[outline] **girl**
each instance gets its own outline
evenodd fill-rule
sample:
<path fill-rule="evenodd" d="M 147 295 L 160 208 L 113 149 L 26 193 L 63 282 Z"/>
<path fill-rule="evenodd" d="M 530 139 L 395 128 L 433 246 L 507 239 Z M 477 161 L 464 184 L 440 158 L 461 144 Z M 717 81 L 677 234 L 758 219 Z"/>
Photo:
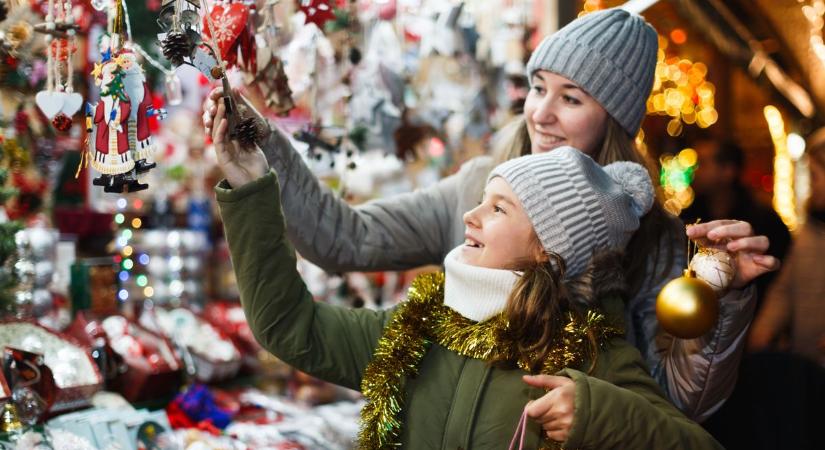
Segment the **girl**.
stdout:
<path fill-rule="evenodd" d="M 549 153 L 527 156 L 499 165 L 490 175 L 482 203 L 465 215 L 465 241 L 445 256 L 445 273 L 422 275 L 414 281 L 407 301 L 388 311 L 341 308 L 313 301 L 295 268 L 296 258 L 287 238 L 276 174 L 271 172 L 249 183 L 223 182 L 216 190 L 246 316 L 259 342 L 279 358 L 312 375 L 363 392 L 368 402 L 363 409 L 359 448 L 460 449 L 502 449 L 507 445 L 527 402 L 540 397 L 525 410 L 533 418 L 524 436 L 528 448 L 560 444 L 566 447 L 642 449 L 719 448 L 713 438 L 671 405 L 647 373 L 639 353 L 620 336 L 622 265 L 613 253 L 622 250 L 653 203 L 653 191 L 647 171 L 637 163 L 619 162 L 602 168 L 589 157 L 568 146 Z M 218 109 L 216 137 L 222 139 L 227 125 L 222 104 Z M 525 385 L 523 381 L 552 388 L 551 393 Z M 545 374 L 541 379 L 521 377 L 527 374 Z"/>
<path fill-rule="evenodd" d="M 562 145 L 574 146 L 603 165 L 620 160 L 642 162 L 634 144 L 652 85 L 656 63 L 657 33 L 642 17 L 619 9 L 609 9 L 580 17 L 543 41 L 528 62 L 527 75 L 531 83 L 522 119 L 514 125 L 501 154 L 506 158 L 551 151 Z M 281 193 L 289 238 L 303 256 L 329 272 L 399 270 L 441 263 L 447 253 L 464 240 L 463 214 L 478 205 L 487 175 L 496 163 L 489 156 L 469 160 L 459 172 L 425 189 L 352 207 L 322 187 L 282 133 L 275 129 L 261 146 L 268 161 L 284 183 Z M 746 331 L 754 309 L 753 288 L 745 289 L 754 278 L 779 266 L 774 257 L 763 255 L 769 243 L 764 236 L 754 236 L 748 223 L 729 221 L 712 222 L 689 228 L 690 237 L 725 242 L 728 250 L 737 252 L 737 278 L 730 293 L 722 299 L 718 326 L 701 339 L 679 340 L 660 331 L 655 316 L 655 297 L 663 285 L 680 274 L 684 264 L 682 225 L 657 203 L 641 221 L 640 232 L 629 242 L 624 266 L 632 294 L 625 308 L 628 340 L 640 350 L 652 374 L 672 401 L 690 417 L 701 421 L 719 407 L 732 390 Z M 263 170 L 249 168 L 250 160 L 233 160 L 220 144 L 215 147 L 224 172 L 246 182 L 253 180 L 250 170 L 262 175 Z M 204 106 L 204 124 L 210 134 L 221 90 L 214 90 Z"/>

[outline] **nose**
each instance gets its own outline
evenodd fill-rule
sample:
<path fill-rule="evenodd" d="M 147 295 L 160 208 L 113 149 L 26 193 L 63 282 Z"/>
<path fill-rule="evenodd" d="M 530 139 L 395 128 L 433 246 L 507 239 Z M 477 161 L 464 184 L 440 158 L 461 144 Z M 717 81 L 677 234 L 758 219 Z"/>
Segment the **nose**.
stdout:
<path fill-rule="evenodd" d="M 548 92 L 539 102 L 532 114 L 533 123 L 554 123 L 556 119 L 556 96 Z"/>
<path fill-rule="evenodd" d="M 463 216 L 463 220 L 465 224 L 469 227 L 478 228 L 480 227 L 480 222 L 478 216 L 478 212 L 480 205 L 475 208 L 467 212 Z"/>

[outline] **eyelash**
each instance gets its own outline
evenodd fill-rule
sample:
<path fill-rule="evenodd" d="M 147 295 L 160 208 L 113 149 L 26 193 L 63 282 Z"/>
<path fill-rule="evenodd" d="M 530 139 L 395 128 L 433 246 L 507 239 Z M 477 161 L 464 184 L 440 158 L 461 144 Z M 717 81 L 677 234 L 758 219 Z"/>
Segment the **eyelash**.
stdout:
<path fill-rule="evenodd" d="M 576 98 L 568 95 L 562 95 L 562 99 L 567 103 L 575 105 L 579 105 L 583 103 Z M 537 94 L 542 95 L 546 95 L 546 90 L 540 86 L 534 85 L 532 88 Z"/>
<path fill-rule="evenodd" d="M 570 103 L 576 105 L 580 105 L 581 103 L 582 102 L 573 97 L 566 95 L 564 95 L 563 98 L 567 103 Z"/>

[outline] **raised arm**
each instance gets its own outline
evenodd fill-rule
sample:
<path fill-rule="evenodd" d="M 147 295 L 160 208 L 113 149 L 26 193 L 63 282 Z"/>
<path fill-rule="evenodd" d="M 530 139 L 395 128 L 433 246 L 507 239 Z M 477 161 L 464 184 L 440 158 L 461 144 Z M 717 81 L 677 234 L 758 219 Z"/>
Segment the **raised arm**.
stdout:
<path fill-rule="evenodd" d="M 455 218 L 462 182 L 471 170 L 466 166 L 456 175 L 443 179 L 434 185 L 415 192 L 376 200 L 354 208 L 337 197 L 319 182 L 282 132 L 272 126 L 272 130 L 261 146 L 269 165 L 278 175 L 281 182 L 282 207 L 287 220 L 287 234 L 300 254 L 327 271 L 348 271 L 401 270 L 428 264 L 440 264 L 446 254 L 455 244 L 453 225 L 459 218 Z M 214 103 L 222 91 L 218 89 L 211 93 L 204 106 L 204 125 L 210 133 L 217 109 Z"/>
<path fill-rule="evenodd" d="M 230 189 L 226 183 L 218 186 L 216 192 L 241 296 L 241 302 L 253 333 L 264 348 L 294 367 L 328 381 L 354 389 L 359 389 L 362 372 L 371 359 L 389 312 L 337 307 L 314 301 L 297 271 L 295 255 L 285 235 L 285 227 L 278 200 L 277 176 L 271 172 L 260 179 L 236 189 Z"/>
<path fill-rule="evenodd" d="M 724 243 L 726 250 L 737 253 L 737 277 L 731 290 L 720 299 L 720 313 L 716 326 L 704 336 L 694 339 L 679 339 L 661 330 L 655 315 L 656 297 L 666 282 L 681 275 L 681 270 L 686 266 L 683 242 L 673 243 L 673 258 L 670 275 L 665 279 L 646 284 L 638 295 L 628 304 L 628 339 L 640 350 L 654 377 L 676 406 L 690 418 L 700 422 L 706 419 L 721 406 L 733 390 L 749 326 L 754 312 L 756 291 L 751 281 L 765 272 L 776 269 L 778 262 L 771 256 L 763 254 L 769 245 L 766 237 L 753 235 L 753 230 L 747 222 L 731 221 L 716 221 L 693 226 L 689 230 L 692 239 L 709 238 Z M 660 252 L 660 258 L 664 258 L 667 252 Z"/>
<path fill-rule="evenodd" d="M 268 162 L 282 181 L 282 197 L 284 213 L 287 218 L 289 237 L 301 255 L 328 271 L 381 270 L 402 270 L 428 264 L 440 264 L 447 251 L 452 247 L 451 229 L 459 194 L 458 189 L 461 173 L 445 178 L 434 185 L 414 192 L 379 199 L 354 207 L 337 197 L 327 188 L 321 185 L 285 136 L 277 130 L 273 130 L 269 138 L 262 146 Z"/>

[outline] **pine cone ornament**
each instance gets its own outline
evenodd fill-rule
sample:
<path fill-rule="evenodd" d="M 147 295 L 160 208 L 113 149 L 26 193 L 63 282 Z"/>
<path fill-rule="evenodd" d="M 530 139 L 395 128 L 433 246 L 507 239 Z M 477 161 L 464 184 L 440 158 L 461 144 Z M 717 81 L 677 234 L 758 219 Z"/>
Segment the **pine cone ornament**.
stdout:
<path fill-rule="evenodd" d="M 263 133 L 264 127 L 256 117 L 244 117 L 239 123 L 235 131 L 238 141 L 242 147 L 247 148 L 254 147 L 258 140 L 263 137 Z"/>
<path fill-rule="evenodd" d="M 179 66 L 183 64 L 184 57 L 189 57 L 194 49 L 194 45 L 186 34 L 182 32 L 169 32 L 162 43 L 162 51 L 167 60 L 168 60 L 175 66 Z"/>
<path fill-rule="evenodd" d="M 52 120 L 52 125 L 59 131 L 63 132 L 67 132 L 71 128 L 72 124 L 72 119 L 65 114 L 61 112 L 56 115 Z"/>

